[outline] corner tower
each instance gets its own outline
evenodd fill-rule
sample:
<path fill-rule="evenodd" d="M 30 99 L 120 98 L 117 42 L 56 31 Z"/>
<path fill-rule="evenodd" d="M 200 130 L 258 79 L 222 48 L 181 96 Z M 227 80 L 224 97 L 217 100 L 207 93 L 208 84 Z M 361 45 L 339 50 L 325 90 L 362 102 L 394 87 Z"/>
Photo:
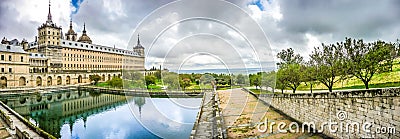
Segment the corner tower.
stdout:
<path fill-rule="evenodd" d="M 140 56 L 144 57 L 144 48 L 141 44 L 140 41 L 140 37 L 138 33 L 138 37 L 137 44 L 133 49 L 133 51 L 138 53 Z"/>
<path fill-rule="evenodd" d="M 57 26 L 52 20 L 51 9 L 51 4 L 49 0 L 49 7 L 47 19 L 45 23 L 38 27 L 38 52 L 43 53 L 49 60 L 48 66 L 48 71 L 51 72 L 56 72 L 61 69 L 62 65 L 62 48 L 60 44 L 61 40 L 61 35 L 62 37 L 61 30 L 62 30 L 61 26 Z"/>
<path fill-rule="evenodd" d="M 52 20 L 51 9 L 51 4 L 49 0 L 49 7 L 47 19 L 45 23 L 38 27 L 38 43 L 39 47 L 54 46 L 60 45 L 61 33 L 61 27 L 56 25 Z"/>

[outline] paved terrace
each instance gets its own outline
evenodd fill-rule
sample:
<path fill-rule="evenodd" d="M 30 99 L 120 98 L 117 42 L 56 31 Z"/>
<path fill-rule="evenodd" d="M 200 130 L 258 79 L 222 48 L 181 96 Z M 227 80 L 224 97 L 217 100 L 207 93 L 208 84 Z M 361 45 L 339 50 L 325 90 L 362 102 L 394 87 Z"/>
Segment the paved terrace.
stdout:
<path fill-rule="evenodd" d="M 2 137 L 6 137 L 11 138 L 9 137 L 16 138 L 26 138 L 43 139 L 43 138 L 36 130 L 36 129 L 31 128 L 24 122 L 20 119 L 24 118 L 3 103 L 1 101 L 0 104 L 0 110 L 5 116 L 1 115 L 1 120 L 2 130 L 0 130 L 0 136 Z"/>
<path fill-rule="evenodd" d="M 273 122 L 277 123 L 282 122 L 286 123 L 287 126 L 293 121 L 289 118 L 281 114 L 274 110 L 264 103 L 252 95 L 240 89 L 233 89 L 231 90 L 218 91 L 219 98 L 220 104 L 220 109 L 222 109 L 222 115 L 225 125 L 224 125 L 227 129 L 227 134 L 228 138 L 294 138 L 323 138 L 318 136 L 307 133 L 281 133 L 277 131 L 277 124 L 273 125 L 273 129 L 271 133 L 269 128 L 266 132 L 262 132 L 258 131 L 257 125 L 264 122 L 266 117 L 268 120 L 268 127 L 270 127 L 270 123 Z"/>

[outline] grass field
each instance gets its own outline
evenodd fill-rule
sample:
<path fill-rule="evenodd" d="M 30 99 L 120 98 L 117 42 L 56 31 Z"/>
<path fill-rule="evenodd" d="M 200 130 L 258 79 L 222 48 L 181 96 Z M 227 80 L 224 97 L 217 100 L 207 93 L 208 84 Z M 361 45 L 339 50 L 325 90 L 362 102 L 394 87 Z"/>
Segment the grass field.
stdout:
<path fill-rule="evenodd" d="M 272 94 L 272 92 L 270 91 L 258 89 L 248 89 L 251 91 L 255 94 Z M 275 92 L 278 93 L 280 92 Z"/>
<path fill-rule="evenodd" d="M 369 88 L 374 88 L 395 87 L 400 87 L 400 58 L 398 58 L 394 60 L 393 71 L 386 72 L 374 75 L 369 83 Z M 334 90 L 351 89 L 365 89 L 363 82 L 359 79 L 355 77 L 342 81 L 339 81 L 334 84 L 333 88 Z M 319 83 L 313 85 L 313 90 L 327 90 L 328 88 L 324 85 L 322 83 L 317 84 Z M 302 83 L 299 87 L 298 90 L 310 90 L 310 88 L 309 84 Z"/>

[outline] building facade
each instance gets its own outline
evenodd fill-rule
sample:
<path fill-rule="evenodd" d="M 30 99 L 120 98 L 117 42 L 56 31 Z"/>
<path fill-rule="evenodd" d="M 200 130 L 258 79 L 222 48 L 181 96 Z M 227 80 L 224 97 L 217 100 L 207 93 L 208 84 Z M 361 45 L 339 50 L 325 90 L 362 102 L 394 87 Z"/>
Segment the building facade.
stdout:
<path fill-rule="evenodd" d="M 49 10 L 46 22 L 38 27 L 38 35 L 33 42 L 28 43 L 25 39 L 20 42 L 15 39 L 9 42 L 4 36 L 0 46 L 0 88 L 12 88 L 31 87 L 46 86 L 71 85 L 85 83 L 89 83 L 89 75 L 98 75 L 102 77 L 101 81 L 105 81 L 110 80 L 114 77 L 120 77 L 123 70 L 127 70 L 144 71 L 144 48 L 140 43 L 139 35 L 137 45 L 130 50 L 120 49 L 119 48 L 93 44 L 86 30 L 86 24 L 81 35 L 78 39 L 78 34 L 73 30 L 72 21 L 70 23 L 69 29 L 65 35 L 62 32 L 62 28 L 53 22 L 49 3 Z"/>

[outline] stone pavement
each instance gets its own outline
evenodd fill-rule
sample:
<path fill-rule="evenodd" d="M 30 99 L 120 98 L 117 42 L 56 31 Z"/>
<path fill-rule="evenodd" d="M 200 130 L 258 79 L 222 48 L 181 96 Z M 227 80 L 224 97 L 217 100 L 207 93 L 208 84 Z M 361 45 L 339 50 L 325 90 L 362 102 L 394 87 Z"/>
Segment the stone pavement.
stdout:
<path fill-rule="evenodd" d="M 5 122 L 3 121 L 5 120 L 0 119 L 0 138 L 3 139 L 8 138 L 12 138 L 12 137 L 7 129 L 8 128 Z"/>
<path fill-rule="evenodd" d="M 5 114 L 9 116 L 9 118 L 13 121 L 11 125 L 15 127 L 5 127 L 9 134 L 11 134 L 13 137 L 14 139 L 16 136 L 16 128 L 18 128 L 21 132 L 25 132 L 24 131 L 28 134 L 30 138 L 39 139 L 44 139 L 40 135 L 33 130 L 30 129 L 30 128 L 17 118 L 17 115 L 13 114 L 17 112 L 15 112 L 9 111 L 11 110 L 5 108 L 5 104 L 4 103 L 0 102 L 1 103 L 2 103 L 0 106 L 0 110 L 4 112 Z M 5 123 L 1 123 L 4 124 L 5 126 Z M 1 120 L 4 121 L 4 119 Z M 1 129 L 0 131 L 2 131 Z"/>
<path fill-rule="evenodd" d="M 220 107 L 222 110 L 222 116 L 225 122 L 224 122 L 227 129 L 228 138 L 294 138 L 321 138 L 321 137 L 307 133 L 281 133 L 277 131 L 277 125 L 273 125 L 272 131 L 269 129 L 265 132 L 260 132 L 258 129 L 258 125 L 262 123 L 267 119 L 269 123 L 266 124 L 270 127 L 270 123 L 273 122 L 278 123 L 282 122 L 288 125 L 292 122 L 289 118 L 284 115 L 280 114 L 258 99 L 252 95 L 240 89 L 232 89 L 230 90 L 218 91 L 218 94 L 220 102 Z"/>
<path fill-rule="evenodd" d="M 220 117 L 219 104 L 217 101 L 217 97 L 216 93 L 210 92 L 205 92 L 203 98 L 202 105 L 199 112 L 190 138 L 208 139 L 211 138 L 225 138 L 226 136 L 225 128 L 223 127 L 223 123 L 224 123 L 221 116 Z"/>
<path fill-rule="evenodd" d="M 193 137 L 194 138 L 205 139 L 212 138 L 213 136 L 213 109 L 212 92 L 206 92 L 205 91 L 201 109 L 199 113 L 198 122 L 197 127 L 193 128 L 195 129 L 195 133 Z"/>

